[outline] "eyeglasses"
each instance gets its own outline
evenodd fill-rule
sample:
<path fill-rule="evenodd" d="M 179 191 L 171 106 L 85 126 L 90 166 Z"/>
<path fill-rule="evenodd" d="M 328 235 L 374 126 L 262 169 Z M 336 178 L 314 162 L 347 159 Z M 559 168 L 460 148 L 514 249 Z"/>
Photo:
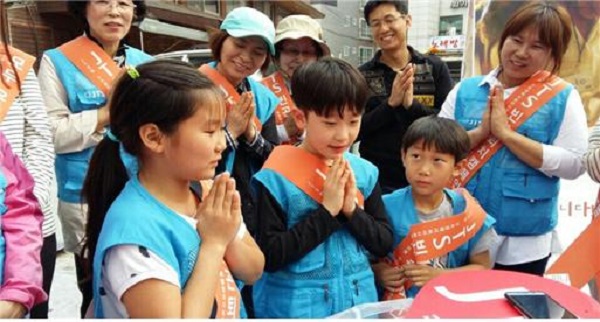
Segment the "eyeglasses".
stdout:
<path fill-rule="evenodd" d="M 302 54 L 302 56 L 309 57 L 316 57 L 317 55 L 317 50 L 313 49 L 302 50 L 298 48 L 295 48 L 285 47 L 281 49 L 281 52 L 286 55 L 296 57 Z"/>
<path fill-rule="evenodd" d="M 97 7 L 104 10 L 108 11 L 114 7 L 116 7 L 118 12 L 123 13 L 125 13 L 133 11 L 137 6 L 134 4 L 130 2 L 124 1 L 117 1 L 115 2 L 107 0 L 94 0 L 90 3 Z"/>
<path fill-rule="evenodd" d="M 389 14 L 385 16 L 383 20 L 372 20 L 370 23 L 370 28 L 373 29 L 380 29 L 384 23 L 388 27 L 392 25 L 397 21 L 401 19 L 405 19 L 407 16 L 406 14 L 402 14 L 398 15 Z"/>

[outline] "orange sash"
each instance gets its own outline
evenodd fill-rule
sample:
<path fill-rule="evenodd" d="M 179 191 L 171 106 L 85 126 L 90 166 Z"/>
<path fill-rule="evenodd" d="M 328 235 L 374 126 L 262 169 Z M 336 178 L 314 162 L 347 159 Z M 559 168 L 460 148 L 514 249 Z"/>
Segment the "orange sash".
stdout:
<path fill-rule="evenodd" d="M 240 317 L 240 293 L 233 277 L 228 268 L 227 264 L 223 259 L 221 268 L 219 272 L 219 282 L 215 293 L 215 297 L 217 304 L 217 309 L 216 318 L 239 319 Z"/>
<path fill-rule="evenodd" d="M 585 285 L 590 280 L 595 279 L 597 287 L 600 287 L 600 217 L 593 217 L 591 223 L 587 227 L 564 252 L 548 270 L 545 274 L 556 274 L 567 273 L 571 282 L 571 286 L 579 289 Z"/>
<path fill-rule="evenodd" d="M 12 59 L 12 65 L 7 54 L 4 50 L 4 45 L 0 41 L 0 60 L 3 82 L 0 82 L 0 121 L 2 121 L 16 98 L 20 93 L 20 89 L 17 80 L 17 76 L 21 83 L 24 81 L 28 73 L 32 67 L 35 61 L 35 57 L 29 55 L 17 49 L 10 46 L 7 46 Z M 17 75 L 14 74 L 16 69 Z"/>
<path fill-rule="evenodd" d="M 211 67 L 207 64 L 203 64 L 199 69 L 199 70 L 221 89 L 225 97 L 227 104 L 228 111 L 236 105 L 240 100 L 240 95 L 235 89 L 231 83 L 215 69 Z M 256 113 L 253 116 L 253 122 L 258 132 L 262 131 L 262 124 L 260 120 L 256 117 Z"/>
<path fill-rule="evenodd" d="M 515 130 L 520 126 L 559 92 L 566 87 L 567 83 L 560 78 L 545 71 L 539 71 L 531 77 L 514 91 L 505 101 L 505 106 L 510 127 Z M 458 164 L 459 175 L 452 180 L 450 188 L 454 188 L 463 187 L 477 172 L 503 145 L 496 137 L 490 135 L 487 139 L 483 140 L 477 147 L 473 148 L 467 157 Z"/>
<path fill-rule="evenodd" d="M 277 146 L 272 152 L 262 168 L 266 169 L 270 169 L 278 173 L 290 181 L 297 187 L 318 203 L 322 205 L 323 197 L 323 191 L 325 179 L 329 169 L 325 161 L 299 147 L 285 145 L 287 146 Z M 364 197 L 361 192 L 357 188 L 357 203 L 362 209 L 364 206 Z"/>
<path fill-rule="evenodd" d="M 275 113 L 275 118 L 277 126 L 283 125 L 285 120 L 289 117 L 291 117 L 290 112 L 297 109 L 295 104 L 286 85 L 283 77 L 281 73 L 277 71 L 271 75 L 265 78 L 261 81 L 263 85 L 270 89 L 277 97 L 281 98 L 281 102 L 277 107 Z M 289 142 L 284 142 L 281 144 L 294 144 L 298 141 L 296 138 L 290 137 Z M 302 133 L 303 129 L 298 128 Z"/>
<path fill-rule="evenodd" d="M 92 40 L 85 36 L 81 36 L 60 46 L 59 50 L 90 80 L 107 98 L 113 82 L 121 70 L 118 66 L 106 52 Z"/>
<path fill-rule="evenodd" d="M 486 213 L 476 200 L 464 189 L 457 189 L 465 199 L 466 203 L 465 210 L 460 214 L 429 222 L 420 223 L 412 225 L 407 235 L 396 248 L 393 253 L 393 259 L 383 259 L 389 264 L 393 266 L 402 266 L 406 264 L 413 264 L 437 258 L 453 251 L 470 240 L 479 231 L 483 224 L 486 217 Z M 405 298 L 404 289 L 400 288 L 397 292 L 390 292 L 386 291 L 384 295 L 384 300 L 392 300 Z M 411 286 L 407 282 L 404 287 L 407 288 Z"/>
<path fill-rule="evenodd" d="M 234 279 L 229 270 L 227 263 L 223 260 L 219 273 L 219 283 L 215 292 L 215 299 L 217 303 L 217 309 L 216 318 L 240 319 L 240 294 Z M 213 185 L 214 180 L 209 179 L 199 181 L 202 188 L 202 201 L 207 196 Z"/>

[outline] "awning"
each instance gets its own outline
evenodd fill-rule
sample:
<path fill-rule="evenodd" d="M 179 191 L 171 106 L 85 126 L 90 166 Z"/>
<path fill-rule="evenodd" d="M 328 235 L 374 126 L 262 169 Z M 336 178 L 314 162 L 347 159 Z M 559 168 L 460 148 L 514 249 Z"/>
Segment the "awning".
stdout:
<path fill-rule="evenodd" d="M 172 36 L 192 40 L 204 42 L 208 42 L 208 34 L 204 31 L 194 29 L 185 27 L 178 26 L 153 19 L 147 18 L 140 22 L 138 27 L 141 31 L 156 34 Z"/>

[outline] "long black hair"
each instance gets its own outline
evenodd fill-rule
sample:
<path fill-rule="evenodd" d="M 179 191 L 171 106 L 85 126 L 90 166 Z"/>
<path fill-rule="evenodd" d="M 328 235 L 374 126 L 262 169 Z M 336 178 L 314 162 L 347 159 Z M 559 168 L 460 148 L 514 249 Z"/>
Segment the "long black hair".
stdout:
<path fill-rule="evenodd" d="M 91 159 L 89 169 L 84 182 L 82 194 L 88 205 L 88 221 L 83 253 L 88 252 L 88 265 L 92 263 L 98 240 L 105 216 L 111 205 L 120 193 L 128 180 L 128 174 L 119 154 L 121 144 L 126 152 L 138 158 L 142 155 L 144 145 L 138 133 L 140 127 L 146 124 L 154 124 L 166 135 L 173 134 L 181 122 L 193 116 L 204 97 L 221 97 L 218 88 L 195 68 L 188 63 L 168 60 L 159 60 L 139 65 L 136 70 L 139 75 L 131 77 L 129 73 L 123 73 L 114 86 L 109 100 L 110 126 L 113 139 L 106 137 L 96 147 Z M 91 271 L 91 265 L 86 267 Z"/>

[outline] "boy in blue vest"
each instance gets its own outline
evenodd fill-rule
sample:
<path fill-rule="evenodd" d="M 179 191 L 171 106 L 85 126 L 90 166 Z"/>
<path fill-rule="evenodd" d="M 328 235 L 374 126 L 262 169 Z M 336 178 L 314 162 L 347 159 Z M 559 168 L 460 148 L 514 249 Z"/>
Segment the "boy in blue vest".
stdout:
<path fill-rule="evenodd" d="M 257 241 L 265 255 L 265 273 L 254 287 L 256 318 L 324 318 L 359 304 L 378 301 L 373 272 L 370 267 L 369 253 L 381 258 L 390 252 L 393 240 L 392 233 L 381 197 L 377 169 L 371 163 L 347 152 L 359 132 L 362 112 L 368 95 L 366 82 L 357 69 L 344 61 L 333 58 L 326 58 L 316 62 L 302 66 L 292 75 L 291 86 L 294 100 L 299 110 L 294 116 L 297 124 L 305 130 L 305 139 L 300 145 L 276 147 L 262 169 L 253 178 L 258 198 L 258 228 Z"/>
<path fill-rule="evenodd" d="M 492 226 L 495 222 L 463 188 L 454 190 L 445 188 L 452 178 L 457 175 L 457 164 L 466 157 L 470 148 L 469 137 L 465 130 L 453 121 L 432 116 L 417 120 L 409 127 L 402 141 L 401 157 L 406 169 L 406 175 L 410 186 L 384 196 L 383 200 L 394 232 L 394 252 L 385 261 L 372 265 L 379 285 L 385 289 L 384 299 L 392 299 L 415 296 L 420 287 L 435 277 L 446 272 L 460 270 L 481 270 L 491 268 L 490 249 L 495 242 L 496 234 Z"/>

